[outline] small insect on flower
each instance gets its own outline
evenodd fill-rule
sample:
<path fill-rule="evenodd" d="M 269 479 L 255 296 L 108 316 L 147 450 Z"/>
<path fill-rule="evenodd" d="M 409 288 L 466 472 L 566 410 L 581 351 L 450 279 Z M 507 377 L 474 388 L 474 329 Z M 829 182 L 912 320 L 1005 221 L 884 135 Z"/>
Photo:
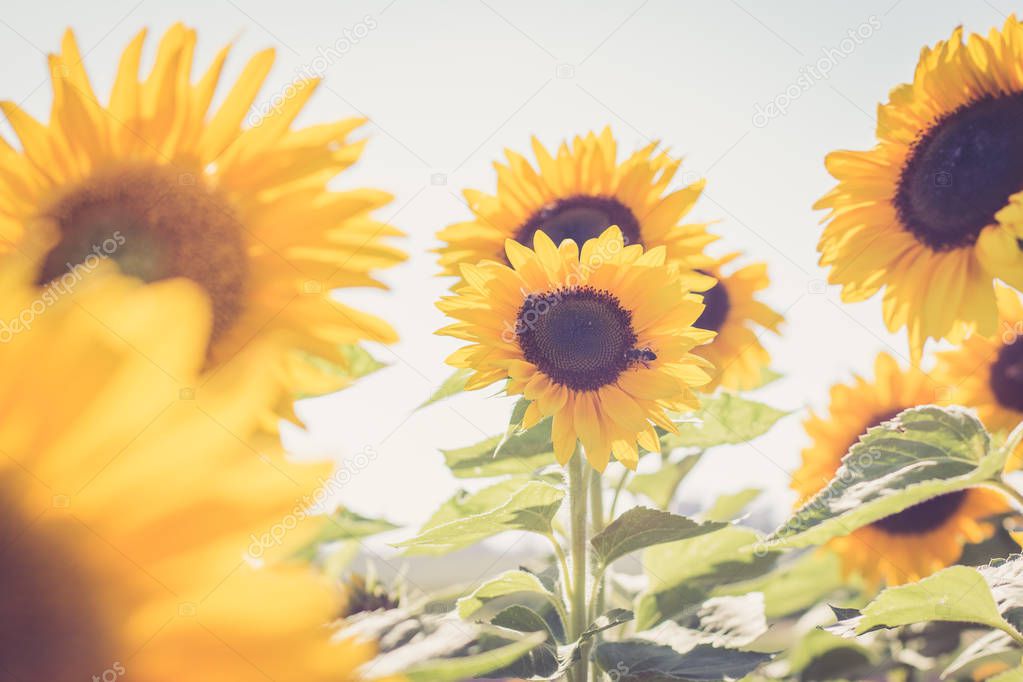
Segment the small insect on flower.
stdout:
<path fill-rule="evenodd" d="M 644 367 L 649 368 L 649 363 L 657 359 L 657 355 L 648 347 L 638 347 L 625 350 L 626 359 L 630 364 L 637 363 L 641 363 Z"/>

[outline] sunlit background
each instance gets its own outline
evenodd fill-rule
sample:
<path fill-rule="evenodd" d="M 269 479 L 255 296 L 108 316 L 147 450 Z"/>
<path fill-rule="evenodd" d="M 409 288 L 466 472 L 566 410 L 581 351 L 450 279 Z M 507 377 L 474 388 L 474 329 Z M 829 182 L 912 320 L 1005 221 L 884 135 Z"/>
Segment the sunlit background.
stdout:
<path fill-rule="evenodd" d="M 752 485 L 766 491 L 754 508 L 752 522 L 765 527 L 780 519 L 793 501 L 787 485 L 806 440 L 800 423 L 805 410 L 824 406 L 830 384 L 870 370 L 874 355 L 883 348 L 907 361 L 906 340 L 885 332 L 878 301 L 844 306 L 815 261 L 820 216 L 811 204 L 832 185 L 821 161 L 829 150 L 872 145 L 876 106 L 892 86 L 910 79 L 921 47 L 946 38 L 957 24 L 984 33 L 1016 8 L 1006 1 L 882 0 L 874 2 L 630 0 L 626 1 L 390 0 L 348 1 L 308 0 L 62 1 L 5 2 L 0 14 L 1 95 L 45 119 L 50 103 L 45 54 L 56 49 L 65 26 L 76 29 L 97 92 L 108 92 L 122 48 L 141 27 L 149 27 L 154 38 L 178 19 L 200 30 L 197 63 L 206 64 L 227 41 L 237 45 L 225 73 L 228 82 L 240 71 L 245 55 L 273 46 L 279 59 L 260 101 L 265 106 L 299 75 L 321 73 L 327 81 L 300 116 L 303 124 L 364 115 L 369 144 L 361 163 L 338 180 L 338 187 L 379 186 L 397 197 L 381 216 L 407 233 L 408 263 L 383 275 L 392 291 L 344 292 L 343 299 L 392 321 L 402 336 L 401 344 L 372 351 L 389 366 L 345 392 L 305 402 L 299 408 L 308 432 L 288 431 L 287 442 L 296 453 L 328 453 L 340 460 L 368 455 L 339 498 L 350 508 L 405 524 L 419 523 L 459 485 L 445 470 L 439 449 L 463 446 L 497 433 L 505 427 L 510 403 L 486 390 L 415 411 L 451 371 L 442 362 L 458 343 L 432 335 L 445 321 L 433 305 L 451 283 L 437 276 L 435 231 L 469 216 L 461 189 L 494 190 L 493 163 L 506 147 L 528 153 L 531 134 L 552 146 L 574 134 L 611 125 L 624 153 L 658 139 L 683 159 L 684 180 L 707 177 L 707 191 L 691 218 L 716 222 L 717 254 L 739 249 L 748 260 L 767 260 L 772 281 L 766 300 L 788 318 L 782 336 L 763 339 L 784 378 L 757 393 L 756 398 L 795 412 L 753 444 L 715 450 L 684 484 L 678 501 L 685 508 Z M 502 554 L 513 540 L 499 538 L 489 549 Z"/>

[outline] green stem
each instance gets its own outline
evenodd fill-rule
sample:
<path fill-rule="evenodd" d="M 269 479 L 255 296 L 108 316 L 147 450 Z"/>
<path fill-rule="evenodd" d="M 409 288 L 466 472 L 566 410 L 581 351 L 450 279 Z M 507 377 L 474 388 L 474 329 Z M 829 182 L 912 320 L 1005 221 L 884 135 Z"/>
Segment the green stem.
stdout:
<path fill-rule="evenodd" d="M 587 552 L 587 527 L 588 523 L 587 484 L 586 463 L 581 449 L 577 449 L 569 463 L 569 496 L 571 523 L 571 567 L 573 572 L 570 613 L 570 641 L 577 639 L 587 628 L 587 596 L 586 592 L 588 559 Z M 576 682 L 588 682 L 588 650 L 584 647 L 580 660 L 573 668 L 573 676 Z"/>
<path fill-rule="evenodd" d="M 592 533 L 595 535 L 603 530 L 607 520 L 604 511 L 604 491 L 602 474 L 592 468 L 589 484 L 589 489 L 591 509 L 591 523 Z M 589 602 L 590 611 L 588 621 L 593 622 L 604 610 L 604 599 L 603 576 L 597 574 L 597 567 L 593 567 L 591 595 Z"/>
<path fill-rule="evenodd" d="M 608 516 L 609 519 L 614 520 L 620 496 L 625 487 L 627 481 L 631 473 L 627 468 L 616 485 L 612 498 Z"/>
<path fill-rule="evenodd" d="M 1014 501 L 1019 511 L 1023 511 L 1023 494 L 1012 486 L 1006 483 L 1002 480 L 990 483 L 993 487 L 1001 492 Z"/>

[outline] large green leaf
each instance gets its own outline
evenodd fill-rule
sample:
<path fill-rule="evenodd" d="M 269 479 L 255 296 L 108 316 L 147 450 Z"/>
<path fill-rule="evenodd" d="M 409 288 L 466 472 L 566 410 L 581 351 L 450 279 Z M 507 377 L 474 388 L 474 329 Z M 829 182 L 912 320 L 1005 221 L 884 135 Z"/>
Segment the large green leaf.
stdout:
<path fill-rule="evenodd" d="M 860 635 L 878 629 L 893 628 L 911 624 L 935 621 L 973 623 L 1000 630 L 1019 640 L 1023 638 L 1006 620 L 1000 612 L 991 588 L 980 571 L 972 567 L 952 566 L 914 583 L 888 588 L 882 592 L 861 611 L 853 609 L 835 609 L 839 622 L 827 629 L 833 633 L 849 637 Z"/>
<path fill-rule="evenodd" d="M 427 529 L 414 537 L 395 546 L 407 549 L 406 554 L 443 554 L 467 547 L 489 537 L 508 531 L 527 531 L 545 534 L 552 532 L 551 523 L 559 509 L 565 494 L 561 488 L 541 481 L 529 481 L 515 492 L 506 502 L 489 511 L 440 524 Z"/>
<path fill-rule="evenodd" d="M 653 628 L 639 633 L 637 637 L 653 642 L 670 646 L 678 652 L 688 651 L 700 645 L 706 644 L 718 647 L 737 648 L 749 645 L 767 631 L 763 596 L 757 592 L 745 595 L 712 598 L 675 616 L 674 620 L 665 621 Z"/>
<path fill-rule="evenodd" d="M 432 528 L 457 519 L 478 515 L 495 509 L 504 504 L 533 477 L 527 476 L 518 476 L 505 479 L 472 493 L 462 490 L 458 491 L 441 505 L 420 529 L 420 533 Z M 552 478 L 542 478 L 548 482 L 554 482 Z"/>
<path fill-rule="evenodd" d="M 464 391 L 468 380 L 472 373 L 472 370 L 464 368 L 458 369 L 441 384 L 417 409 L 421 409 L 442 400 L 455 395 Z"/>
<path fill-rule="evenodd" d="M 595 647 L 595 659 L 600 668 L 612 678 L 621 682 L 674 682 L 678 681 L 701 682 L 743 678 L 758 666 L 772 657 L 768 654 L 732 650 L 702 645 L 683 653 L 676 652 L 672 647 L 638 639 L 628 639 L 616 642 L 602 642 Z"/>
<path fill-rule="evenodd" d="M 787 659 L 792 673 L 797 674 L 800 682 L 818 682 L 847 679 L 860 679 L 858 672 L 869 672 L 868 667 L 872 665 L 873 659 L 871 651 L 858 643 L 819 629 L 814 629 L 801 638 L 787 653 Z"/>
<path fill-rule="evenodd" d="M 469 595 L 459 600 L 457 606 L 457 612 L 461 618 L 469 618 L 493 600 L 524 595 L 536 595 L 547 601 L 550 605 L 556 609 L 560 607 L 557 597 L 549 591 L 536 575 L 522 570 L 510 570 L 481 585 Z"/>
<path fill-rule="evenodd" d="M 310 561 L 316 558 L 321 546 L 330 543 L 348 540 L 356 540 L 397 529 L 399 526 L 383 519 L 376 519 L 364 516 L 347 509 L 342 509 L 322 518 L 321 527 L 315 535 L 292 554 L 292 558 L 305 561 Z M 320 520 L 321 517 L 311 517 L 311 520 Z"/>
<path fill-rule="evenodd" d="M 601 567 L 606 566 L 627 554 L 659 544 L 683 540 L 718 530 L 728 524 L 717 522 L 709 522 L 701 523 L 685 517 L 645 507 L 635 507 L 622 514 L 591 539 L 591 546 L 594 551 L 596 560 Z"/>
<path fill-rule="evenodd" d="M 710 509 L 702 514 L 701 518 L 710 521 L 732 521 L 741 514 L 743 510 L 761 494 L 762 490 L 755 488 L 748 488 L 736 492 L 719 496 Z"/>
<path fill-rule="evenodd" d="M 486 650 L 479 653 L 461 654 L 447 658 L 438 658 L 417 662 L 404 669 L 401 674 L 411 682 L 461 682 L 467 679 L 487 674 L 510 665 L 543 643 L 547 633 L 538 632 L 524 635 L 519 639 L 498 639 L 499 644 L 495 645 L 493 636 L 479 638 Z"/>
<path fill-rule="evenodd" d="M 551 440 L 551 420 L 545 420 L 532 428 L 486 439 L 471 446 L 452 450 L 442 450 L 446 465 L 457 478 L 474 478 L 498 476 L 510 474 L 528 474 L 555 462 Z"/>
<path fill-rule="evenodd" d="M 1008 448 L 991 448 L 990 439 L 980 422 L 965 409 L 924 406 L 904 411 L 895 418 L 869 430 L 849 452 L 831 483 L 801 508 L 767 540 L 767 547 L 802 547 L 818 545 L 931 498 L 997 479 L 1004 465 Z"/>
<path fill-rule="evenodd" d="M 844 588 L 856 589 L 857 583 L 851 578 L 845 578 L 842 573 L 840 556 L 832 552 L 808 551 L 802 555 L 762 576 L 746 581 L 725 586 L 714 590 L 714 595 L 738 595 L 754 592 L 763 593 L 765 601 L 765 611 L 768 618 L 779 618 L 805 610 Z"/>
<path fill-rule="evenodd" d="M 727 526 L 715 532 L 681 541 L 651 547 L 644 552 L 642 564 L 649 584 L 646 590 L 638 596 L 636 606 L 637 628 L 646 629 L 705 600 L 716 587 L 762 575 L 772 566 L 776 559 L 775 554 L 757 554 L 752 548 L 760 537 L 754 530 L 737 526 Z"/>
<path fill-rule="evenodd" d="M 763 403 L 746 399 L 730 393 L 723 393 L 702 400 L 701 409 L 691 415 L 686 415 L 686 420 L 677 424 L 679 433 L 664 436 L 661 441 L 666 450 L 682 447 L 691 447 L 704 449 L 721 445 L 745 443 L 765 433 L 780 419 L 790 413 L 769 406 Z"/>
<path fill-rule="evenodd" d="M 684 457 L 678 461 L 663 460 L 659 470 L 655 472 L 637 474 L 633 476 L 626 486 L 630 492 L 647 496 L 660 510 L 668 508 L 679 486 L 701 459 L 701 454 L 694 454 Z"/>

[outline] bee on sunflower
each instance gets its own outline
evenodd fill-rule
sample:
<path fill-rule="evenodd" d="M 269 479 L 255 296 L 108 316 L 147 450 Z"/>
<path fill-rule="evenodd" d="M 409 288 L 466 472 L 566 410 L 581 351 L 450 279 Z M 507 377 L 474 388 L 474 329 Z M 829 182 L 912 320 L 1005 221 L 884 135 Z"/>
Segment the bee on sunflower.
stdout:
<path fill-rule="evenodd" d="M 556 245 L 544 231 L 534 233 L 532 250 L 511 238 L 505 242 L 507 264 L 492 260 L 460 266 L 463 283 L 437 306 L 457 322 L 438 332 L 470 343 L 447 358 L 453 366 L 473 370 L 466 388 L 480 388 L 505 379 L 507 394 L 523 396 L 529 403 L 523 422 L 525 428 L 551 416 L 554 452 L 560 464 L 568 463 L 579 441 L 593 469 L 603 472 L 612 454 L 627 467 L 636 468 L 639 450 L 660 451 L 655 425 L 672 432 L 677 431 L 667 412 L 693 409 L 699 405 L 693 389 L 710 382 L 710 363 L 691 352 L 712 339 L 715 333 L 693 327 L 704 308 L 698 295 L 690 293 L 684 273 L 668 263 L 665 245 L 646 250 L 639 244 L 626 244 L 622 230 L 613 226 L 580 247 L 570 238 Z"/>
<path fill-rule="evenodd" d="M 1023 58 L 1023 27 L 1013 15 L 1000 30 L 964 39 L 961 28 L 933 48 L 923 48 L 912 83 L 897 86 L 878 110 L 877 145 L 869 151 L 835 151 L 826 158 L 827 169 L 839 183 L 814 206 L 828 211 L 818 247 L 821 265 L 831 268 L 828 280 L 841 286 L 844 301 L 863 301 L 884 289 L 883 310 L 889 330 L 907 329 L 914 359 L 918 359 L 928 338 L 959 340 L 973 328 L 985 335 L 995 334 L 997 317 L 993 284 L 998 278 L 1018 288 L 1023 287 L 1023 197 L 1016 196 L 1023 188 L 1023 166 L 1018 162 L 1023 149 L 1023 75 L 1017 67 Z"/>
<path fill-rule="evenodd" d="M 716 369 L 713 381 L 703 389 L 711 391 L 720 386 L 735 390 L 749 390 L 761 384 L 764 370 L 770 365 L 770 355 L 760 342 L 761 333 L 757 328 L 777 334 L 784 317 L 756 298 L 757 293 L 766 288 L 770 282 L 765 262 L 750 264 L 726 273 L 726 266 L 737 258 L 739 254 L 729 254 L 701 272 L 715 278 L 716 284 L 702 293 L 705 309 L 694 326 L 718 332 L 712 342 L 695 349 L 694 353 L 709 360 Z"/>
<path fill-rule="evenodd" d="M 985 520 L 1010 509 L 1003 497 L 993 490 L 974 488 L 942 495 L 918 504 L 829 542 L 827 548 L 839 554 L 846 574 L 859 574 L 872 584 L 896 585 L 916 581 L 956 562 L 966 542 L 979 542 L 994 533 L 994 526 Z M 793 477 L 791 486 L 798 494 L 797 506 L 804 504 L 829 483 L 840 467 L 842 458 L 867 429 L 893 418 L 907 408 L 938 402 L 939 386 L 919 369 L 902 369 L 891 355 L 881 353 L 876 357 L 873 380 L 856 377 L 853 383 L 832 386 L 827 415 L 811 415 L 803 424 L 813 443 L 802 452 L 802 465 Z"/>
<path fill-rule="evenodd" d="M 627 245 L 639 244 L 648 249 L 664 245 L 667 260 L 691 269 L 713 264 L 702 251 L 718 237 L 706 231 L 707 224 L 681 222 L 699 199 L 705 183 L 701 180 L 669 193 L 668 188 L 682 163 L 652 143 L 618 162 L 618 145 L 608 127 L 598 135 L 592 132 L 561 144 L 554 156 L 535 137 L 531 143 L 538 166 L 532 166 L 522 155 L 506 149 L 507 164 L 495 163 L 497 175 L 496 196 L 470 189 L 463 192 L 474 219 L 450 225 L 437 234 L 445 245 L 438 250 L 444 274 L 459 276 L 461 264 L 504 259 L 504 242 L 510 238 L 527 247 L 532 244 L 539 229 L 557 244 L 568 238 L 580 245 L 601 235 L 609 226 L 618 226 Z"/>
<path fill-rule="evenodd" d="M 957 349 L 938 353 L 934 377 L 947 387 L 951 401 L 975 409 L 982 423 L 992 432 L 1007 433 L 1023 421 L 1023 304 L 1015 291 L 1000 285 L 996 291 L 1000 322 L 998 333 L 988 336 L 972 334 Z M 1023 447 L 1019 447 L 1010 457 L 1007 468 L 1014 471 L 1023 465 Z"/>
<path fill-rule="evenodd" d="M 175 24 L 161 39 L 151 71 L 140 81 L 139 71 L 146 32 L 141 32 L 124 51 L 108 101 L 103 104 L 94 93 L 73 33 L 65 33 L 60 54 L 49 56 L 54 104 L 48 123 L 38 122 L 11 101 L 0 105 L 21 145 L 18 150 L 0 139 L 0 242 L 8 252 L 22 252 L 30 242 L 45 245 L 34 278 L 45 285 L 96 256 L 112 260 L 126 273 L 150 283 L 182 276 L 198 284 L 211 299 L 212 328 L 204 366 L 210 376 L 235 359 L 278 378 L 280 397 L 264 417 L 272 430 L 279 415 L 293 419 L 292 397 L 333 392 L 344 385 L 345 347 L 363 341 L 394 342 L 397 335 L 386 322 L 333 300 L 330 292 L 341 287 L 383 287 L 372 272 L 401 262 L 406 256 L 387 242 L 402 233 L 370 215 L 392 199 L 388 193 L 371 189 L 329 191 L 327 183 L 358 160 L 364 143 L 348 139 L 363 121 L 350 119 L 294 130 L 292 124 L 318 86 L 317 79 L 292 84 L 280 104 L 255 121 L 249 115 L 275 59 L 272 49 L 254 55 L 216 109 L 211 107 L 230 48 L 222 49 L 198 81 L 191 80 L 197 32 Z"/>
<path fill-rule="evenodd" d="M 219 406 L 215 420 L 181 391 L 197 382 L 213 327 L 209 300 L 199 285 L 182 278 L 147 285 L 116 275 L 90 280 L 75 297 L 43 298 L 18 265 L 0 268 L 0 318 L 5 324 L 0 346 L 0 368 L 6 379 L 0 388 L 5 417 L 0 424 L 0 574 L 6 595 L 0 602 L 0 670 L 16 680 L 108 679 L 108 671 L 151 682 L 241 680 L 256 677 L 279 680 L 352 680 L 373 653 L 369 645 L 350 641 L 331 643 L 327 627 L 342 599 L 307 567 L 280 563 L 257 569 L 241 559 L 252 538 L 281 523 L 327 471 L 324 467 L 257 458 L 244 442 L 259 426 L 258 414 L 274 396 L 273 377 L 253 371 L 230 392 L 208 398 Z M 101 324 L 88 310 L 101 308 L 117 312 Z"/>

